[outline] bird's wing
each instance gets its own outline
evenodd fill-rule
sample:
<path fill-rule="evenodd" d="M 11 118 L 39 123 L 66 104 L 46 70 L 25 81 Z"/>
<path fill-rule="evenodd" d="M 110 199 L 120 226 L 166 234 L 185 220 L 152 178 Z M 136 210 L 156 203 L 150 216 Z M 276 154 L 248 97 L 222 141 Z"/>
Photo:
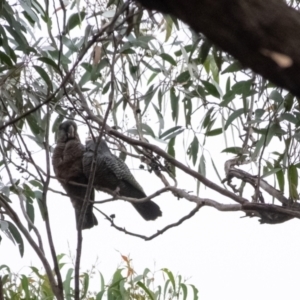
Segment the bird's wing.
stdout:
<path fill-rule="evenodd" d="M 93 184 L 96 189 L 100 190 L 107 189 L 118 192 L 122 196 L 141 199 L 141 198 L 147 197 L 142 188 L 136 180 L 123 160 L 112 154 L 104 141 L 100 141 L 96 155 L 95 175 Z M 137 203 L 131 203 L 145 220 L 153 220 L 162 215 L 162 213 L 158 205 L 149 199 L 147 202 Z M 90 175 L 92 162 L 94 158 L 96 145 L 92 140 L 87 143 L 87 150 L 84 154 L 83 159 L 83 171 L 87 179 Z"/>

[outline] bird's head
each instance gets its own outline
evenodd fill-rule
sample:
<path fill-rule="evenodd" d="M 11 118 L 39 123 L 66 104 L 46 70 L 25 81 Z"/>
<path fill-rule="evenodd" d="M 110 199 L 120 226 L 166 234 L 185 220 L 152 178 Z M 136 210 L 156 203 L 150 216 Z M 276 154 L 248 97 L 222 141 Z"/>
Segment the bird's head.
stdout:
<path fill-rule="evenodd" d="M 74 140 L 73 139 L 80 141 L 77 131 L 77 127 L 76 122 L 68 120 L 70 121 L 66 121 L 60 124 L 58 129 L 57 142 L 64 142 L 64 143 L 70 140 Z"/>

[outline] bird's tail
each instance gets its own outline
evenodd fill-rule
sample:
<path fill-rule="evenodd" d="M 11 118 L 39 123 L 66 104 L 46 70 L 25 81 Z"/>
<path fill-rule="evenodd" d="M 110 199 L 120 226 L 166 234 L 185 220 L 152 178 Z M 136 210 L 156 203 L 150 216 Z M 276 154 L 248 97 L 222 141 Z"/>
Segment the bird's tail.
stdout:
<path fill-rule="evenodd" d="M 148 221 L 157 219 L 160 216 L 162 216 L 162 213 L 159 206 L 154 202 L 150 200 L 149 201 L 140 203 L 132 203 L 132 204 L 134 207 L 144 219 Z"/>
<path fill-rule="evenodd" d="M 79 219 L 83 202 L 84 196 L 85 198 L 86 189 L 77 189 L 78 194 L 75 198 L 75 196 L 71 197 L 71 201 L 75 210 L 76 223 L 77 229 L 78 227 Z M 82 225 L 82 229 L 89 229 L 93 227 L 94 226 L 98 225 L 98 223 L 97 219 L 93 213 L 93 205 L 92 203 L 88 203 L 84 217 Z M 90 197 L 91 200 L 94 200 L 94 190 L 92 189 Z"/>
<path fill-rule="evenodd" d="M 93 213 L 92 211 L 93 207 L 92 205 L 89 205 L 87 208 L 83 221 L 82 228 L 82 230 L 87 229 L 89 229 L 93 227 L 94 226 L 98 225 L 98 223 L 97 219 Z M 79 209 L 75 209 L 76 225 L 78 229 L 78 224 L 80 215 L 80 211 Z"/>

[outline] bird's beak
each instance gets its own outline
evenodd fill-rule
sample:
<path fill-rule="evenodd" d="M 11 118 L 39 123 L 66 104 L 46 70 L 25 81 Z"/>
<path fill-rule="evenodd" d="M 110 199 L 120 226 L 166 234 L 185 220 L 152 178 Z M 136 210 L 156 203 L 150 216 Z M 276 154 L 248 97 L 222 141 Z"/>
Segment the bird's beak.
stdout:
<path fill-rule="evenodd" d="M 70 125 L 72 126 L 69 126 L 68 130 L 67 135 L 69 139 L 74 138 L 75 138 L 75 130 L 74 126 Z"/>

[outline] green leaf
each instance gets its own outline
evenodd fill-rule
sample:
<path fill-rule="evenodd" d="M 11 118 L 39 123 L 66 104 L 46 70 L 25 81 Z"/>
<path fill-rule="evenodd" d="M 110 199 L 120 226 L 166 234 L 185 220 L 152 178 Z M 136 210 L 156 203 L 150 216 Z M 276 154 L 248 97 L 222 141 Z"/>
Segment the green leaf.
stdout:
<path fill-rule="evenodd" d="M 187 128 L 190 124 L 191 126 L 192 107 L 192 102 L 190 98 L 184 98 L 183 102 L 184 106 L 184 112 L 186 124 L 186 126 Z"/>
<path fill-rule="evenodd" d="M 170 90 L 171 105 L 172 113 L 172 118 L 174 122 L 175 120 L 175 124 L 177 124 L 178 119 L 179 107 L 179 96 L 176 96 L 174 87 L 173 86 Z"/>
<path fill-rule="evenodd" d="M 182 126 L 176 126 L 174 127 L 173 127 L 167 130 L 162 134 L 158 137 L 161 139 L 167 140 L 177 136 L 179 134 L 185 130 Z"/>
<path fill-rule="evenodd" d="M 192 45 L 187 45 L 182 48 L 187 52 L 187 53 L 191 51 L 193 47 Z M 183 50 L 179 50 L 173 53 L 177 56 L 181 56 L 183 54 L 182 51 Z"/>
<path fill-rule="evenodd" d="M 280 116 L 280 118 L 296 125 L 298 122 L 297 118 L 292 114 L 290 113 L 282 113 Z"/>
<path fill-rule="evenodd" d="M 155 296 L 153 292 L 148 289 L 145 285 L 145 284 L 140 281 L 138 281 L 137 284 L 140 288 L 142 288 L 147 295 L 148 295 L 151 300 L 155 300 Z"/>
<path fill-rule="evenodd" d="M 205 158 L 202 152 L 200 159 L 198 167 L 198 170 L 199 174 L 204 175 L 202 176 L 206 177 L 206 163 Z M 199 195 L 200 183 L 199 179 L 198 181 L 197 179 L 197 195 Z"/>
<path fill-rule="evenodd" d="M 63 286 L 65 294 L 66 300 L 72 300 L 73 296 L 71 293 L 71 283 L 73 271 L 74 271 L 73 268 L 69 268 L 68 273 L 67 271 L 66 277 L 63 283 Z"/>
<path fill-rule="evenodd" d="M 83 300 L 86 296 L 88 291 L 89 285 L 89 274 L 85 273 L 83 275 L 83 285 L 82 287 L 83 291 L 81 297 Z"/>
<path fill-rule="evenodd" d="M 223 107 L 227 107 L 229 103 L 233 100 L 234 100 L 236 95 L 234 91 L 230 90 L 226 92 L 226 93 L 223 97 L 223 101 L 221 101 L 220 106 Z"/>
<path fill-rule="evenodd" d="M 35 69 L 39 74 L 46 84 L 49 90 L 52 91 L 53 89 L 52 81 L 49 77 L 45 70 L 41 67 L 36 65 L 33 66 Z"/>
<path fill-rule="evenodd" d="M 32 132 L 35 136 L 39 135 L 42 131 L 41 127 L 39 125 L 41 122 L 38 115 L 36 114 L 31 114 L 26 117 L 26 120 Z"/>
<path fill-rule="evenodd" d="M 190 285 L 192 288 L 194 294 L 194 298 L 192 299 L 197 300 L 198 300 L 198 290 L 194 285 Z"/>
<path fill-rule="evenodd" d="M 1 50 L 0 53 L 0 59 L 1 63 L 5 64 L 10 67 L 14 66 L 13 65 L 13 64 L 9 56 L 3 52 Z"/>
<path fill-rule="evenodd" d="M 168 143 L 168 146 L 167 153 L 171 156 L 175 158 L 175 142 L 176 137 L 172 137 Z M 175 176 L 176 174 L 176 170 L 173 164 L 172 164 L 170 165 L 169 165 L 171 173 Z"/>
<path fill-rule="evenodd" d="M 298 184 L 298 173 L 297 169 L 295 165 L 291 165 L 290 167 L 289 165 L 287 172 L 288 170 L 288 178 L 289 188 L 290 198 L 294 200 L 298 200 L 299 199 L 298 190 L 297 192 Z"/>
<path fill-rule="evenodd" d="M 235 110 L 228 118 L 225 124 L 224 130 L 226 131 L 229 126 L 233 121 L 244 113 L 244 109 L 242 107 L 241 109 Z"/>
<path fill-rule="evenodd" d="M 181 84 L 186 83 L 190 78 L 190 74 L 188 70 L 183 72 L 174 80 L 177 82 Z"/>
<path fill-rule="evenodd" d="M 286 112 L 291 111 L 292 107 L 293 107 L 294 99 L 294 95 L 293 95 L 290 93 L 288 93 L 284 98 L 284 107 Z"/>
<path fill-rule="evenodd" d="M 152 105 L 155 111 L 159 121 L 159 137 L 161 134 L 162 129 L 164 129 L 164 119 L 160 111 L 154 103 L 152 103 Z"/>
<path fill-rule="evenodd" d="M 218 128 L 210 131 L 207 131 L 205 134 L 205 136 L 214 136 L 219 135 L 223 133 L 223 129 L 222 128 Z"/>
<path fill-rule="evenodd" d="M 208 39 L 206 39 L 201 46 L 200 49 L 199 56 L 200 62 L 202 65 L 205 61 L 211 48 L 212 44 Z"/>
<path fill-rule="evenodd" d="M 57 64 L 51 59 L 47 57 L 41 57 L 39 58 L 38 59 L 38 60 L 43 62 L 47 64 L 52 67 L 53 67 L 53 68 L 56 72 L 60 74 L 61 73 L 59 68 Z"/>
<path fill-rule="evenodd" d="M 284 174 L 282 169 L 281 169 L 276 173 L 276 177 L 278 182 L 279 188 L 281 192 L 284 192 L 284 186 L 285 182 L 284 179 Z"/>
<path fill-rule="evenodd" d="M 143 112 L 142 114 L 143 116 L 146 111 L 152 99 L 158 88 L 159 87 L 155 87 L 154 89 L 154 85 L 151 85 L 147 91 L 143 98 L 144 98 L 145 103 L 145 107 Z"/>
<path fill-rule="evenodd" d="M 222 182 L 222 180 L 218 170 L 215 164 L 213 159 L 211 157 L 211 162 L 215 172 L 216 173 L 218 177 L 220 182 Z"/>
<path fill-rule="evenodd" d="M 273 100 L 278 103 L 283 103 L 284 101 L 283 97 L 281 95 L 277 90 L 273 90 L 270 95 L 269 98 Z"/>
<path fill-rule="evenodd" d="M 256 120 L 260 121 L 262 116 L 264 115 L 265 111 L 264 109 L 259 109 L 261 108 L 255 110 L 255 120 Z"/>
<path fill-rule="evenodd" d="M 79 13 L 72 14 L 68 20 L 66 28 L 66 34 L 68 34 L 71 30 L 77 26 L 79 26 L 82 22 L 84 20 L 85 16 L 86 15 L 84 11 L 83 11 Z"/>
<path fill-rule="evenodd" d="M 173 21 L 172 17 L 166 14 L 163 15 L 163 16 L 166 22 L 166 32 L 165 41 L 166 43 L 169 39 L 171 35 L 173 27 Z"/>
<path fill-rule="evenodd" d="M 164 60 L 168 62 L 172 65 L 175 66 L 177 65 L 176 61 L 172 58 L 172 56 L 166 53 L 161 53 L 159 56 Z"/>
<path fill-rule="evenodd" d="M 181 289 L 183 294 L 183 300 L 186 300 L 187 298 L 188 291 L 187 290 L 187 286 L 185 284 L 181 283 L 180 286 Z"/>
<path fill-rule="evenodd" d="M 210 95 L 211 95 L 219 99 L 220 97 L 220 95 L 216 87 L 211 83 L 207 81 L 203 80 L 201 80 L 202 84 L 204 85 L 205 89 L 209 94 Z"/>
<path fill-rule="evenodd" d="M 261 149 L 265 143 L 265 137 L 263 134 L 255 145 L 255 149 L 252 155 L 251 154 L 252 159 L 256 160 L 261 150 Z"/>
<path fill-rule="evenodd" d="M 8 230 L 11 234 L 12 235 L 15 242 L 18 246 L 21 257 L 23 257 L 24 253 L 24 243 L 21 234 L 20 234 L 18 229 L 16 228 L 14 224 L 9 221 L 6 220 L 6 221 L 8 224 L 9 225 Z"/>
<path fill-rule="evenodd" d="M 223 150 L 222 149 L 222 153 L 232 153 L 237 155 L 242 154 L 242 148 L 240 147 L 229 147 L 227 148 Z"/>
<path fill-rule="evenodd" d="M 155 137 L 155 135 L 151 127 L 148 125 L 144 123 L 142 123 L 141 126 L 143 130 L 144 133 L 153 137 L 154 139 Z"/>
<path fill-rule="evenodd" d="M 242 68 L 241 64 L 237 61 L 234 62 L 227 67 L 226 69 L 221 72 L 221 74 L 236 72 L 242 69 Z"/>
<path fill-rule="evenodd" d="M 152 74 L 149 78 L 147 82 L 147 85 L 149 85 L 159 73 L 155 72 L 153 73 Z"/>
<path fill-rule="evenodd" d="M 86 71 L 81 77 L 80 81 L 79 82 L 79 86 L 82 87 L 88 82 L 91 80 L 91 73 L 90 71 Z"/>
<path fill-rule="evenodd" d="M 37 199 L 38 204 L 43 220 L 45 220 L 47 215 L 47 211 L 45 206 L 43 202 L 43 196 L 41 191 L 37 190 L 35 191 L 34 191 L 36 199 Z"/>
<path fill-rule="evenodd" d="M 206 114 L 203 121 L 202 126 L 203 129 L 207 128 L 211 128 L 211 126 L 214 122 L 214 120 L 212 114 L 214 110 L 214 109 L 212 106 L 206 113 Z"/>
<path fill-rule="evenodd" d="M 193 140 L 190 145 L 187 151 L 187 153 L 189 156 L 189 158 L 193 157 L 192 158 L 193 165 L 195 165 L 197 160 L 199 148 L 199 143 L 198 139 L 195 135 Z"/>
<path fill-rule="evenodd" d="M 22 275 L 21 276 L 21 283 L 23 290 L 25 293 L 25 299 L 30 299 L 29 286 L 29 281 L 27 277 L 28 276 Z"/>
<path fill-rule="evenodd" d="M 233 85 L 232 87 L 232 91 L 236 94 L 245 96 L 245 97 L 249 95 L 250 91 L 253 82 L 252 78 L 251 80 L 243 81 L 238 82 Z"/>
<path fill-rule="evenodd" d="M 29 218 L 34 225 L 34 222 L 35 216 L 33 202 L 31 198 L 27 197 L 26 198 L 26 212 Z M 28 224 L 29 232 L 32 228 L 33 227 L 29 225 L 29 222 Z"/>
<path fill-rule="evenodd" d="M 172 285 L 174 292 L 176 289 L 175 279 L 173 274 L 169 269 L 165 268 L 162 269 L 162 270 L 168 277 Z"/>
<path fill-rule="evenodd" d="M 264 174 L 262 177 L 263 178 L 267 177 L 276 173 L 282 169 L 280 168 L 274 168 L 265 173 Z"/>

